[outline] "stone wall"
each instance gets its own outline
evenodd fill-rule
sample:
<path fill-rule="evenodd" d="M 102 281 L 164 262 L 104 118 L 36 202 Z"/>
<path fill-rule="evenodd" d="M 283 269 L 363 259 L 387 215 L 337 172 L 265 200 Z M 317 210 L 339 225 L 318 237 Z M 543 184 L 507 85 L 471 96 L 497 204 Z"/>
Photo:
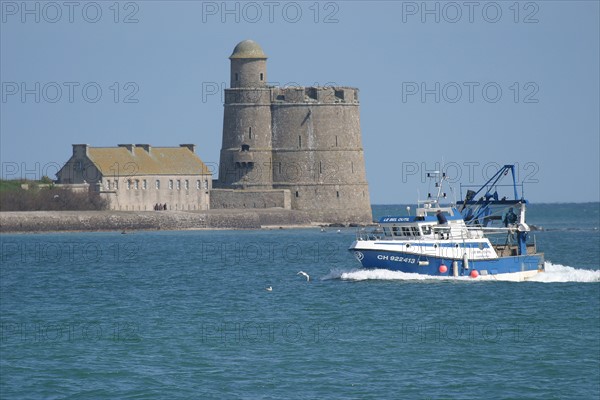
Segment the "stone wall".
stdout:
<path fill-rule="evenodd" d="M 0 233 L 25 232 L 89 231 L 166 230 L 207 229 L 258 229 L 264 226 L 279 226 L 283 227 L 310 226 L 311 222 L 308 214 L 300 211 L 281 209 L 258 209 L 254 210 L 211 210 L 195 212 L 173 211 L 163 211 L 159 212 L 151 211 L 144 212 L 106 211 L 86 211 L 82 212 L 66 211 L 0 212 Z"/>
<path fill-rule="evenodd" d="M 268 226 L 270 227 L 283 226 L 306 226 L 313 225 L 309 214 L 302 211 L 278 209 L 256 209 L 252 211 L 258 214 L 260 223 L 262 227 Z"/>
<path fill-rule="evenodd" d="M 211 214 L 204 212 L 173 212 L 167 211 L 157 212 L 153 211 L 149 212 L 94 211 L 82 212 L 51 212 L 38 211 L 34 212 L 0 212 L 0 232 L 40 232 L 63 231 L 96 231 L 119 230 L 150 230 L 165 229 L 169 230 L 215 228 L 260 229 L 260 221 L 257 214 L 242 213 L 225 215 Z"/>
<path fill-rule="evenodd" d="M 307 93 L 314 89 L 317 100 L 326 95 L 337 100 L 326 103 L 308 101 L 292 103 L 282 101 L 272 103 L 273 122 L 273 188 L 289 189 L 292 195 L 292 209 L 307 211 L 314 222 L 349 224 L 347 223 L 368 224 L 372 220 L 368 186 L 361 140 L 359 109 L 358 102 L 354 100 L 356 89 L 348 88 L 305 88 Z M 346 102 L 345 97 L 353 99 Z"/>
<path fill-rule="evenodd" d="M 244 190 L 222 189 L 213 189 L 210 193 L 210 209 L 257 209 L 274 208 L 291 209 L 291 196 L 289 190 L 282 189 L 266 190 Z"/>

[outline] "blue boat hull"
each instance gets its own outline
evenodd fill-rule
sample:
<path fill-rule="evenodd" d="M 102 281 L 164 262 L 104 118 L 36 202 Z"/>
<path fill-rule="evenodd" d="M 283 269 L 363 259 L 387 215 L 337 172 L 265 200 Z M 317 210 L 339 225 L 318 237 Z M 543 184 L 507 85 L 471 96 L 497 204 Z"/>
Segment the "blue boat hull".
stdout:
<path fill-rule="evenodd" d="M 480 275 L 518 274 L 518 273 L 543 271 L 544 266 L 544 259 L 543 254 L 505 257 L 489 260 L 469 260 L 467 269 L 462 259 L 441 258 L 429 256 L 426 259 L 417 255 L 400 252 L 361 249 L 361 250 L 350 249 L 365 269 L 382 269 L 435 276 L 454 276 L 453 265 L 458 269 L 458 276 L 469 276 L 474 269 Z M 446 267 L 444 272 L 442 265 Z"/>

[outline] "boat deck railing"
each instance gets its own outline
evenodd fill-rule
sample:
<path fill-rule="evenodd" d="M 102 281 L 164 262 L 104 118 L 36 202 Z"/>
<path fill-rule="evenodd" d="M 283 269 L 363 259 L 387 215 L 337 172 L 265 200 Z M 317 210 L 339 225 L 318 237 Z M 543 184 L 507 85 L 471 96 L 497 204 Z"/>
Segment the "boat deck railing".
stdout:
<path fill-rule="evenodd" d="M 373 231 L 368 231 L 363 228 L 363 229 L 358 230 L 356 233 L 356 240 L 361 241 L 369 241 L 382 240 L 387 238 L 383 231 L 371 230 Z"/>
<path fill-rule="evenodd" d="M 436 226 L 432 228 L 433 237 L 427 234 L 418 236 L 392 235 L 387 234 L 380 228 L 369 230 L 362 228 L 356 232 L 356 240 L 361 241 L 389 240 L 408 241 L 437 239 L 435 240 L 456 240 L 479 239 L 485 237 L 489 238 L 493 244 L 504 245 L 512 243 L 515 236 L 515 229 L 499 228 L 463 227 L 458 229 L 447 226 Z"/>
<path fill-rule="evenodd" d="M 371 230 L 361 229 L 356 232 L 356 240 L 361 241 L 390 240 L 404 241 L 425 240 L 430 240 L 434 239 L 439 240 L 457 240 L 474 239 L 483 237 L 482 233 L 477 233 L 467 229 L 461 229 L 459 230 L 446 226 L 432 228 L 433 238 L 431 235 L 405 236 L 386 235 L 383 230 Z"/>

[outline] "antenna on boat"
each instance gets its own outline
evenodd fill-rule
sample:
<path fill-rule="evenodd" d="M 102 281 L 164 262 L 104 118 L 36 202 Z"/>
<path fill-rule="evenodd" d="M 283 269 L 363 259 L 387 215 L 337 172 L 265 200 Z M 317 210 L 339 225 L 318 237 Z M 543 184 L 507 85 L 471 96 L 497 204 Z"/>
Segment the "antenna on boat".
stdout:
<path fill-rule="evenodd" d="M 452 185 L 448 185 L 450 192 L 451 196 L 452 196 L 451 200 L 453 200 L 452 204 L 454 205 L 457 204 L 456 193 L 453 188 Z"/>
<path fill-rule="evenodd" d="M 446 173 L 440 170 L 436 170 L 431 172 L 428 172 L 426 176 L 430 179 L 435 180 L 434 185 L 436 189 L 435 199 L 434 202 L 439 202 L 440 198 L 446 198 L 447 194 L 443 190 L 443 183 L 447 178 Z M 433 197 L 431 193 L 428 193 L 428 200 L 431 200 Z"/>

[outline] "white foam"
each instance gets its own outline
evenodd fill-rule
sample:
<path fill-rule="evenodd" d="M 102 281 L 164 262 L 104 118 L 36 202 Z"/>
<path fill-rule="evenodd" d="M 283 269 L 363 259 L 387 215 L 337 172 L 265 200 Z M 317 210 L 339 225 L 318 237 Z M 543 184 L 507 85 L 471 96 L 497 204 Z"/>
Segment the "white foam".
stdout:
<path fill-rule="evenodd" d="M 376 269 L 374 270 L 362 270 L 354 272 L 345 273 L 341 275 L 341 279 L 360 281 L 365 280 L 413 280 L 417 281 L 434 280 L 447 280 L 451 279 L 456 280 L 468 280 L 473 278 L 466 276 L 456 278 L 447 276 L 432 276 L 414 273 L 406 273 L 398 271 L 393 271 L 382 269 Z"/>
<path fill-rule="evenodd" d="M 547 261 L 545 263 L 545 272 L 536 275 L 528 280 L 530 281 L 551 283 L 558 282 L 600 282 L 600 270 L 583 269 L 579 269 L 559 264 L 553 264 Z"/>
<path fill-rule="evenodd" d="M 372 280 L 416 280 L 420 281 L 431 280 L 468 280 L 473 278 L 467 277 L 459 277 L 457 278 L 445 276 L 433 276 L 421 274 L 400 272 L 383 269 L 354 269 L 350 270 L 334 269 L 329 274 L 322 278 L 323 280 L 336 279 L 357 281 Z"/>
<path fill-rule="evenodd" d="M 352 269 L 348 270 L 340 269 L 334 269 L 321 280 L 337 279 L 354 281 L 377 280 L 425 281 L 443 281 L 448 280 L 457 281 L 480 281 L 484 280 L 495 281 L 523 281 L 523 279 L 506 274 L 501 276 L 487 275 L 489 276 L 480 276 L 474 279 L 468 276 L 457 277 L 447 276 L 432 276 L 420 274 L 386 270 L 387 269 Z M 600 282 L 600 270 L 578 269 L 571 267 L 545 261 L 545 272 L 539 273 L 524 280 L 528 281 L 551 283 L 560 282 Z"/>

